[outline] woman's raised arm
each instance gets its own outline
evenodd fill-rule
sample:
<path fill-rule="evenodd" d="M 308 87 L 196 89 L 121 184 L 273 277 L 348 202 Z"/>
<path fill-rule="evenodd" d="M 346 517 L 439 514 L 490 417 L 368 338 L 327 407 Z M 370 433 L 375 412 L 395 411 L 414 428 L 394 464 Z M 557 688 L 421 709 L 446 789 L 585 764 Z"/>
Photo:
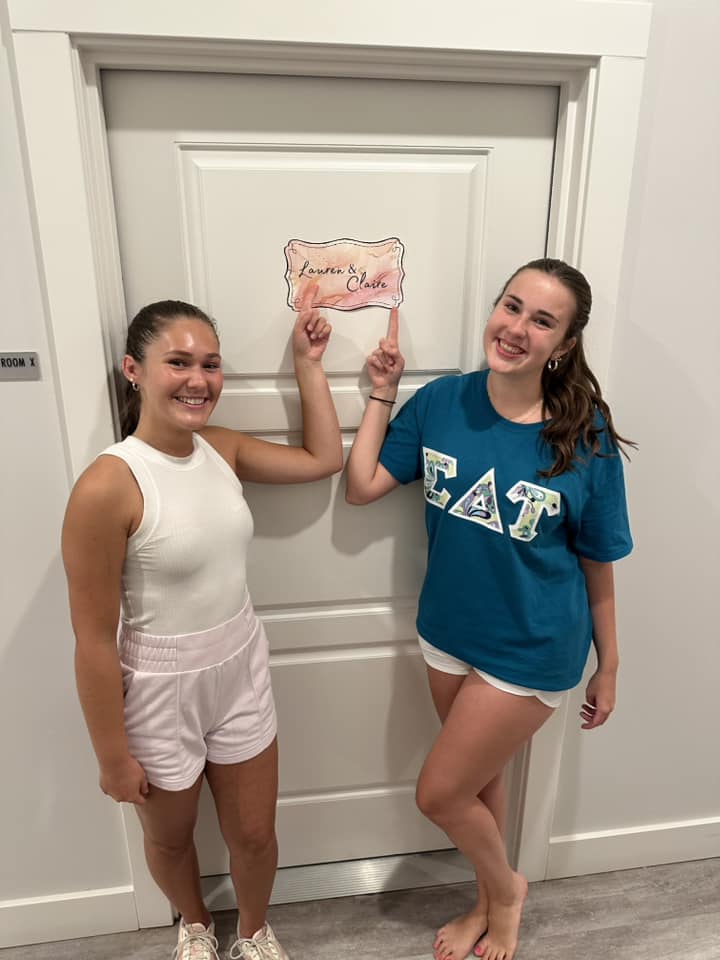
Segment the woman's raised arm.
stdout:
<path fill-rule="evenodd" d="M 322 361 L 332 329 L 312 303 L 317 286 L 311 285 L 304 292 L 302 305 L 293 327 L 292 340 L 295 373 L 301 401 L 303 431 L 302 446 L 295 446 L 267 441 L 233 431 L 235 469 L 240 480 L 271 483 L 294 483 L 318 480 L 341 471 L 343 463 L 342 442 L 338 420 Z M 229 431 L 211 427 L 203 431 L 203 436 L 226 455 Z"/>
<path fill-rule="evenodd" d="M 398 338 L 398 310 L 394 307 L 390 312 L 387 336 L 379 341 L 378 347 L 367 359 L 367 367 L 372 386 L 371 393 L 348 460 L 346 471 L 346 502 L 357 505 L 366 504 L 380 498 L 398 486 L 398 482 L 378 461 L 380 452 L 398 390 L 398 386 L 404 367 L 404 359 L 399 349 Z"/>

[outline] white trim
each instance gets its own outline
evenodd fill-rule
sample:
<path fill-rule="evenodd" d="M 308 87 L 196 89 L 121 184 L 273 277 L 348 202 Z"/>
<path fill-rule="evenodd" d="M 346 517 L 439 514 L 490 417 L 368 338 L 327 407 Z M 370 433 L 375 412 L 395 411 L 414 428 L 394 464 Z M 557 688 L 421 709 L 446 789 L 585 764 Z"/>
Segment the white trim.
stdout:
<path fill-rule="evenodd" d="M 569 698 L 567 695 L 551 717 L 533 738 L 530 748 L 525 751 L 522 785 L 524 794 L 524 808 L 518 812 L 519 838 L 516 842 L 517 858 L 517 869 L 531 881 L 547 879 L 548 844 L 551 833 L 561 768 L 562 748 L 567 720 Z"/>
<path fill-rule="evenodd" d="M 144 928 L 171 925 L 175 918 L 173 907 L 152 878 L 145 859 L 143 832 L 136 811 L 130 804 L 121 804 L 123 822 L 125 829 L 128 858 L 130 863 L 136 913 L 138 927 Z"/>
<path fill-rule="evenodd" d="M 657 864 L 720 857 L 720 817 L 646 825 L 625 828 L 554 837 L 550 839 L 547 878 L 552 879 L 632 868 Z"/>
<path fill-rule="evenodd" d="M 128 885 L 114 888 L 87 890 L 50 896 L 4 901 L 0 903 L 0 948 L 104 934 L 138 930 L 138 925 L 133 888 Z"/>
<path fill-rule="evenodd" d="M 593 369 L 603 386 L 607 383 L 623 261 L 626 217 L 629 204 L 633 166 L 627 153 L 633 153 L 639 116 L 644 65 L 641 61 L 609 58 L 601 59 L 597 73 L 591 139 L 587 146 L 588 165 L 582 192 L 582 220 L 574 263 L 592 279 L 593 299 L 592 320 L 587 329 L 586 349 L 590 355 Z"/>
<path fill-rule="evenodd" d="M 541 55 L 535 52 L 519 53 L 501 53 L 484 50 L 412 49 L 382 46 L 362 47 L 345 47 L 337 43 L 260 43 L 244 39 L 232 41 L 211 41 L 182 38 L 132 38 L 72 34 L 72 42 L 81 53 L 85 62 L 112 69 L 197 71 L 219 73 L 236 73 L 328 77 L 391 78 L 405 80 L 519 83 L 554 83 L 562 70 L 569 77 L 598 63 L 598 56 Z M 523 71 L 528 77 L 519 78 L 517 70 Z"/>
<path fill-rule="evenodd" d="M 549 251 L 575 264 L 578 260 L 580 236 L 582 229 L 582 199 L 585 194 L 588 158 L 590 154 L 592 123 L 592 110 L 590 105 L 594 102 L 597 79 L 597 67 L 591 66 L 584 71 L 576 72 L 561 86 L 553 179 L 553 193 L 549 225 Z"/>
<path fill-rule="evenodd" d="M 93 253 L 93 234 L 89 206 L 69 37 L 62 34 L 22 34 L 14 38 L 15 57 L 28 161 L 28 181 L 32 190 L 39 248 L 54 344 L 61 407 L 59 413 L 67 433 L 71 472 L 74 479 L 98 452 L 114 440 L 103 340 L 97 318 L 99 314 L 98 279 Z M 53 106 L 49 108 L 47 90 L 53 89 Z M 79 326 L 85 331 L 82 339 L 75 334 Z"/>
<path fill-rule="evenodd" d="M 341 3 L 321 2 L 306 16 L 288 14 L 288 5 L 271 0 L 262 4 L 238 3 L 234 0 L 206 0 L 202 5 L 162 0 L 124 0 L 123 4 L 89 2 L 85 0 L 8 0 L 9 18 L 13 30 L 68 32 L 77 35 L 97 34 L 151 37 L 185 37 L 212 40 L 247 40 L 294 43 L 338 43 L 349 46 L 366 45 L 384 47 L 468 49 L 502 52 L 535 50 L 543 54 L 645 56 L 651 12 L 650 3 L 564 0 L 503 0 L 452 0 L 441 5 L 425 0 L 414 4 L 412 16 L 404 3 L 389 4 L 384 0 L 366 0 L 357 14 Z"/>
<path fill-rule="evenodd" d="M 85 178 L 89 201 L 89 214 L 98 291 L 98 308 L 105 352 L 106 370 L 111 370 L 123 353 L 127 314 L 120 268 L 120 256 L 105 123 L 100 86 L 100 71 L 93 62 L 84 63 L 74 47 L 70 54 L 78 111 L 78 123 L 81 149 L 85 167 Z M 119 423 L 117 384 L 108 384 L 110 401 L 114 423 Z"/>

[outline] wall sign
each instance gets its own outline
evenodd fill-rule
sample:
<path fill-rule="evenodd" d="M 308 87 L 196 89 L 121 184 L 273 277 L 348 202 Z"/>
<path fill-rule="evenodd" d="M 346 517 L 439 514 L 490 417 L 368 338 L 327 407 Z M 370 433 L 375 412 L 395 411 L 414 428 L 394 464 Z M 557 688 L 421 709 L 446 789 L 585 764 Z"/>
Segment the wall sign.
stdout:
<path fill-rule="evenodd" d="M 39 358 L 37 352 L 18 352 L 16 353 L 0 353 L 0 381 L 39 380 L 40 376 Z"/>
<path fill-rule="evenodd" d="M 307 282 L 316 282 L 319 288 L 314 305 L 342 310 L 354 310 L 366 306 L 397 307 L 403 302 L 402 285 L 404 274 L 402 263 L 404 246 L 398 238 L 392 237 L 376 242 L 368 242 L 344 238 L 320 243 L 316 243 L 295 239 L 290 240 L 285 248 L 287 267 L 285 276 L 288 286 L 288 305 L 297 311 L 301 298 L 301 291 Z"/>

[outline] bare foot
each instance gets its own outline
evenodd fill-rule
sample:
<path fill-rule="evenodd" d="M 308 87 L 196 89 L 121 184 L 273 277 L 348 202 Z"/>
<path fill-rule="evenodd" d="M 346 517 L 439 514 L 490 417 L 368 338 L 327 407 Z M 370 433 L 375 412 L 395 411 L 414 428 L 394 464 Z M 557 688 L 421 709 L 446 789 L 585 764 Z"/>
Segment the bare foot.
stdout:
<path fill-rule="evenodd" d="M 487 907 L 483 904 L 478 904 L 473 910 L 450 921 L 439 930 L 434 944 L 434 960 L 463 960 L 467 957 L 472 955 L 473 948 L 478 941 L 487 931 Z"/>
<path fill-rule="evenodd" d="M 488 931 L 473 952 L 484 960 L 512 960 L 515 954 L 522 911 L 528 889 L 527 879 L 520 874 L 514 873 L 515 895 L 511 903 L 491 902 L 489 908 Z"/>

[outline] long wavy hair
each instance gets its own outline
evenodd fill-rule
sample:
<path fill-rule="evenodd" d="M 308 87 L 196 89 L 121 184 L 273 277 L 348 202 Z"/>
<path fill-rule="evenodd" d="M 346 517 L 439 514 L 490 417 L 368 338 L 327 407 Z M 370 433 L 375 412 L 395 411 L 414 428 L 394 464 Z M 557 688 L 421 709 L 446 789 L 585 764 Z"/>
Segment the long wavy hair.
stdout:
<path fill-rule="evenodd" d="M 583 332 L 589 320 L 592 303 L 592 295 L 590 285 L 582 273 L 563 261 L 550 258 L 541 258 L 529 262 L 517 269 L 507 281 L 495 303 L 501 299 L 512 280 L 522 271 L 535 270 L 556 278 L 574 297 L 577 309 L 566 334 L 567 341 L 575 337 L 575 344 L 560 360 L 555 370 L 551 370 L 547 364 L 543 370 L 541 382 L 543 394 L 543 418 L 547 421 L 541 432 L 541 437 L 552 449 L 555 459 L 550 468 L 539 472 L 539 476 L 554 477 L 572 469 L 574 461 L 581 459 L 583 450 L 591 455 L 601 456 L 600 434 L 606 432 L 611 447 L 628 457 L 626 447 L 638 447 L 635 442 L 623 437 L 616 431 L 610 410 L 602 395 L 599 383 L 589 366 L 584 353 Z M 598 412 L 605 424 L 598 423 Z"/>
<path fill-rule="evenodd" d="M 216 326 L 212 319 L 199 308 L 191 304 L 176 300 L 166 300 L 149 304 L 141 309 L 133 319 L 128 327 L 125 352 L 140 364 L 144 361 L 147 346 L 157 338 L 162 331 L 174 321 L 185 318 L 197 319 L 207 324 L 217 336 Z M 121 435 L 123 439 L 135 431 L 139 421 L 141 406 L 141 394 L 127 381 L 120 415 L 121 427 Z"/>

